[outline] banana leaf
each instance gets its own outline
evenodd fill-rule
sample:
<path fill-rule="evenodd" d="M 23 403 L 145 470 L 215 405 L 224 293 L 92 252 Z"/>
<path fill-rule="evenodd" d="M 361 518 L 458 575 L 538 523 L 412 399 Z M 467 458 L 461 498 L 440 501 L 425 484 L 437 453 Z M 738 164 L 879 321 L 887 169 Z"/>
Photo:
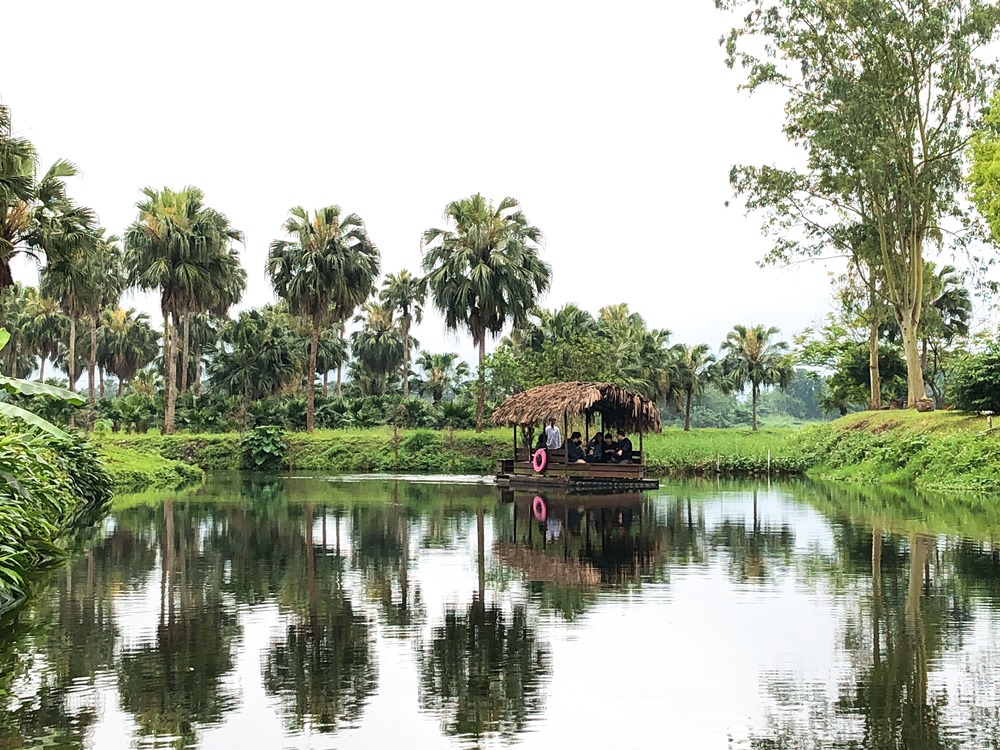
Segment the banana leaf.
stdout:
<path fill-rule="evenodd" d="M 86 398 L 66 389 L 36 382 L 0 376 L 0 390 L 29 397 L 46 397 L 66 402 L 78 406 L 86 404 Z M 2 340 L 2 332 L 0 332 L 0 340 Z"/>
<path fill-rule="evenodd" d="M 20 419 L 27 423 L 40 429 L 58 438 L 65 439 L 69 437 L 67 433 L 41 417 L 31 412 L 6 402 L 0 401 L 0 416 L 9 417 Z"/>

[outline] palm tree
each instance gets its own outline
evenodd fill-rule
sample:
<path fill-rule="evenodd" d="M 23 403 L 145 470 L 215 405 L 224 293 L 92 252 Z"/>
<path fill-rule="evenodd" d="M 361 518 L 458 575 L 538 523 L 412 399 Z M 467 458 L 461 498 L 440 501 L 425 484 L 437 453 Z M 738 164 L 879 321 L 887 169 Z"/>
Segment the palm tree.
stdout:
<path fill-rule="evenodd" d="M 388 377 L 398 369 L 405 356 L 407 344 L 403 339 L 401 330 L 394 319 L 393 310 L 377 303 L 372 302 L 364 305 L 361 313 L 355 318 L 355 322 L 361 322 L 363 327 L 351 335 L 351 347 L 363 374 L 369 377 L 377 392 L 383 394 L 388 390 Z"/>
<path fill-rule="evenodd" d="M 343 323 L 359 304 L 370 295 L 380 268 L 378 249 L 371 243 L 361 218 L 354 213 L 343 217 L 339 206 L 329 206 L 315 212 L 312 218 L 303 207 L 293 207 L 283 229 L 295 240 L 276 240 L 271 243 L 267 265 L 267 270 L 278 296 L 287 302 L 291 312 L 308 320 L 311 334 L 307 383 L 307 432 L 313 432 L 315 415 L 315 374 L 317 370 L 320 330 L 325 322 Z"/>
<path fill-rule="evenodd" d="M 247 400 L 256 400 L 279 393 L 298 379 L 303 371 L 304 359 L 300 341 L 292 332 L 283 313 L 266 307 L 241 312 L 237 318 L 226 322 L 220 330 L 220 345 L 209 363 L 208 371 L 212 387 L 230 395 L 239 396 Z"/>
<path fill-rule="evenodd" d="M 458 353 L 443 353 L 433 354 L 424 350 L 416 360 L 416 365 L 422 369 L 423 373 L 417 384 L 418 391 L 423 395 L 430 395 L 435 407 L 440 406 L 446 393 L 450 391 L 454 392 L 463 379 L 468 377 L 470 372 L 468 365 L 463 361 L 459 360 Z"/>
<path fill-rule="evenodd" d="M 4 368 L 9 376 L 15 378 L 27 378 L 34 369 L 34 360 L 30 337 L 30 327 L 33 315 L 33 304 L 35 296 L 35 289 L 16 282 L 0 292 L 0 324 L 7 332 L 9 339 L 3 351 Z"/>
<path fill-rule="evenodd" d="M 401 327 L 404 347 L 402 369 L 403 398 L 409 397 L 410 353 L 410 335 L 411 323 L 415 320 L 418 324 L 421 323 L 427 287 L 426 279 L 413 276 L 410 271 L 405 269 L 397 274 L 389 274 L 385 280 L 381 294 L 381 302 L 398 314 Z"/>
<path fill-rule="evenodd" d="M 719 363 L 721 374 L 720 384 L 725 392 L 742 391 L 749 383 L 752 397 L 752 429 L 757 431 L 757 405 L 761 387 L 776 386 L 784 388 L 790 384 L 793 374 L 793 367 L 786 342 L 772 340 L 781 331 L 774 327 L 736 325 L 721 345 L 724 356 Z"/>
<path fill-rule="evenodd" d="M 226 272 L 234 256 L 230 243 L 242 239 L 241 234 L 230 226 L 224 215 L 204 205 L 204 194 L 198 188 L 188 187 L 176 192 L 165 187 L 160 192 L 148 187 L 143 190 L 144 199 L 137 204 L 138 217 L 126 232 L 126 266 L 130 272 L 130 285 L 144 290 L 159 291 L 164 325 L 163 350 L 166 379 L 166 394 L 164 414 L 164 433 L 173 434 L 177 391 L 177 325 L 185 314 L 217 305 L 222 294 L 215 283 L 225 286 L 232 280 L 215 276 Z"/>
<path fill-rule="evenodd" d="M 333 370 L 339 370 L 348 358 L 348 349 L 347 344 L 342 335 L 342 329 L 340 325 L 324 327 L 320 333 L 317 363 L 317 372 L 322 379 L 324 397 L 328 395 L 328 375 Z"/>
<path fill-rule="evenodd" d="M 11 262 L 17 256 L 22 254 L 38 259 L 39 255 L 48 252 L 53 242 L 66 246 L 77 243 L 93 222 L 93 213 L 88 209 L 76 206 L 69 200 L 63 179 L 77 175 L 77 167 L 68 161 L 57 160 L 41 178 L 37 177 L 38 157 L 30 141 L 13 135 L 9 109 L 0 104 L 0 292 L 13 284 Z"/>
<path fill-rule="evenodd" d="M 477 409 L 477 431 L 482 431 L 485 411 L 485 348 L 487 335 L 498 336 L 509 322 L 516 326 L 523 325 L 540 297 L 549 288 L 551 269 L 538 255 L 538 247 L 542 240 L 542 231 L 529 223 L 516 200 L 507 196 L 496 207 L 479 194 L 448 204 L 444 215 L 453 228 L 447 229 L 431 228 L 425 231 L 422 242 L 425 251 L 423 266 L 435 306 L 444 314 L 447 329 L 467 328 L 479 350 Z"/>
<path fill-rule="evenodd" d="M 25 334 L 29 347 L 40 359 L 38 381 L 44 382 L 46 361 L 50 359 L 54 360 L 59 352 L 60 342 L 67 340 L 69 320 L 56 301 L 35 292 L 32 300 L 30 316 L 26 323 Z"/>
<path fill-rule="evenodd" d="M 117 377 L 118 381 L 117 395 L 121 398 L 125 383 L 131 381 L 137 373 L 155 361 L 159 353 L 159 334 L 151 327 L 149 316 L 134 309 L 109 308 L 102 311 L 98 345 L 98 361 L 103 369 Z"/>
<path fill-rule="evenodd" d="M 681 345 L 678 360 L 678 384 L 684 400 L 685 417 L 684 422 L 684 431 L 690 431 L 690 416 L 693 397 L 698 397 L 702 395 L 710 379 L 713 366 L 716 360 L 707 344 L 700 344 L 692 346 Z"/>
<path fill-rule="evenodd" d="M 40 292 L 45 296 L 57 300 L 69 320 L 65 361 L 69 390 L 74 393 L 79 374 L 77 367 L 77 323 L 96 309 L 100 309 L 104 294 L 101 263 L 104 255 L 103 238 L 101 232 L 91 229 L 78 241 L 65 241 L 53 235 L 47 246 L 47 263 L 39 272 Z"/>
<path fill-rule="evenodd" d="M 235 248 L 225 246 L 207 256 L 206 271 L 197 279 L 198 287 L 194 294 L 192 307 L 182 315 L 182 346 L 180 374 L 180 391 L 187 391 L 190 370 L 191 326 L 193 315 L 210 314 L 218 318 L 226 318 L 231 308 L 239 302 L 246 288 L 247 275 L 239 260 L 239 256 Z M 242 233 L 232 228 L 224 215 L 215 213 L 212 219 L 216 224 L 214 232 L 218 237 L 224 237 L 227 241 L 243 241 Z M 198 361 L 195 374 L 196 382 L 200 375 L 200 363 Z"/>
<path fill-rule="evenodd" d="M 30 238 L 35 228 L 31 213 L 32 204 L 36 197 L 35 173 L 37 160 L 33 145 L 26 139 L 13 136 L 10 109 L 0 104 L 0 293 L 13 284 L 11 262 L 14 257 L 26 250 L 26 245 L 34 244 Z"/>

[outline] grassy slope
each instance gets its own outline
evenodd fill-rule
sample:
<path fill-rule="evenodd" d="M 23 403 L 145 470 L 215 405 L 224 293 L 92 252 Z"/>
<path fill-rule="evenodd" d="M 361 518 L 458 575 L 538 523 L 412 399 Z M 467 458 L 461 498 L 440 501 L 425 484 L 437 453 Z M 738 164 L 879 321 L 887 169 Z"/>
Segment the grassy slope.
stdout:
<path fill-rule="evenodd" d="M 113 479 L 116 494 L 137 492 L 147 490 L 175 489 L 185 485 L 200 482 L 204 476 L 204 472 L 198 467 L 150 453 L 144 453 L 120 447 L 111 447 L 104 445 L 100 451 L 104 465 Z"/>
<path fill-rule="evenodd" d="M 1000 430 L 988 430 L 985 418 L 946 412 L 882 411 L 850 415 L 831 423 L 804 428 L 796 438 L 803 463 L 810 467 L 809 475 L 818 478 L 864 483 L 883 482 L 946 490 L 1000 491 Z"/>

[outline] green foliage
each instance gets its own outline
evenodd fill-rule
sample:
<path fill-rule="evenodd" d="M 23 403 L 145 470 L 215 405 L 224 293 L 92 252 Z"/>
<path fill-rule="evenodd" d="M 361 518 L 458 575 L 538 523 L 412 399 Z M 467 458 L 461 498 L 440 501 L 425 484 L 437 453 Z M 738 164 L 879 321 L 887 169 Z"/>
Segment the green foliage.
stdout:
<path fill-rule="evenodd" d="M 20 603 L 28 593 L 31 575 L 38 570 L 59 561 L 62 556 L 60 541 L 73 530 L 94 523 L 105 511 L 110 501 L 112 482 L 92 448 L 77 437 L 58 438 L 44 433 L 26 434 L 12 421 L 0 421 L 0 613 Z"/>
<path fill-rule="evenodd" d="M 993 95 L 982 122 L 974 134 L 967 152 L 970 169 L 967 179 L 970 190 L 970 198 L 980 214 L 987 222 L 992 239 L 995 244 L 1000 244 L 1000 89 Z"/>
<path fill-rule="evenodd" d="M 257 471 L 276 471 L 286 468 L 288 451 L 286 443 L 285 431 L 281 426 L 272 425 L 257 427 L 245 433 L 242 437 L 240 444 L 242 468 Z"/>
<path fill-rule="evenodd" d="M 945 412 L 918 413 L 914 411 L 892 410 L 855 414 L 828 424 L 804 428 L 796 436 L 794 446 L 803 465 L 810 468 L 809 476 L 861 483 L 893 483 L 929 489 L 995 492 L 1000 490 L 1000 435 L 992 431 L 984 431 L 985 420 L 973 420 Z"/>
<path fill-rule="evenodd" d="M 960 360 L 954 367 L 950 387 L 951 406 L 966 412 L 975 412 L 988 411 L 1000 414 L 1000 347 L 993 345 L 985 352 L 969 355 Z"/>
<path fill-rule="evenodd" d="M 105 447 L 101 450 L 102 461 L 112 480 L 116 494 L 141 492 L 149 490 L 173 490 L 199 483 L 204 479 L 204 471 L 196 466 L 149 453 L 142 453 L 119 446 Z"/>

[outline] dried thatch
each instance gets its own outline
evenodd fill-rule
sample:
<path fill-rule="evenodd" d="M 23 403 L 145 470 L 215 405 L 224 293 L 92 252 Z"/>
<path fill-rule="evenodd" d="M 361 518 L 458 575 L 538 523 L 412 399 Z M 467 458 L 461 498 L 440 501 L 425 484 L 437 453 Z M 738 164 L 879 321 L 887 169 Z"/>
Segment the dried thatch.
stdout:
<path fill-rule="evenodd" d="M 660 432 L 662 427 L 659 411 L 654 402 L 611 383 L 597 383 L 563 382 L 536 387 L 510 397 L 493 413 L 493 422 L 498 425 L 533 425 L 542 423 L 553 416 L 559 420 L 587 414 L 601 414 L 605 425 L 619 427 L 627 431 Z"/>

